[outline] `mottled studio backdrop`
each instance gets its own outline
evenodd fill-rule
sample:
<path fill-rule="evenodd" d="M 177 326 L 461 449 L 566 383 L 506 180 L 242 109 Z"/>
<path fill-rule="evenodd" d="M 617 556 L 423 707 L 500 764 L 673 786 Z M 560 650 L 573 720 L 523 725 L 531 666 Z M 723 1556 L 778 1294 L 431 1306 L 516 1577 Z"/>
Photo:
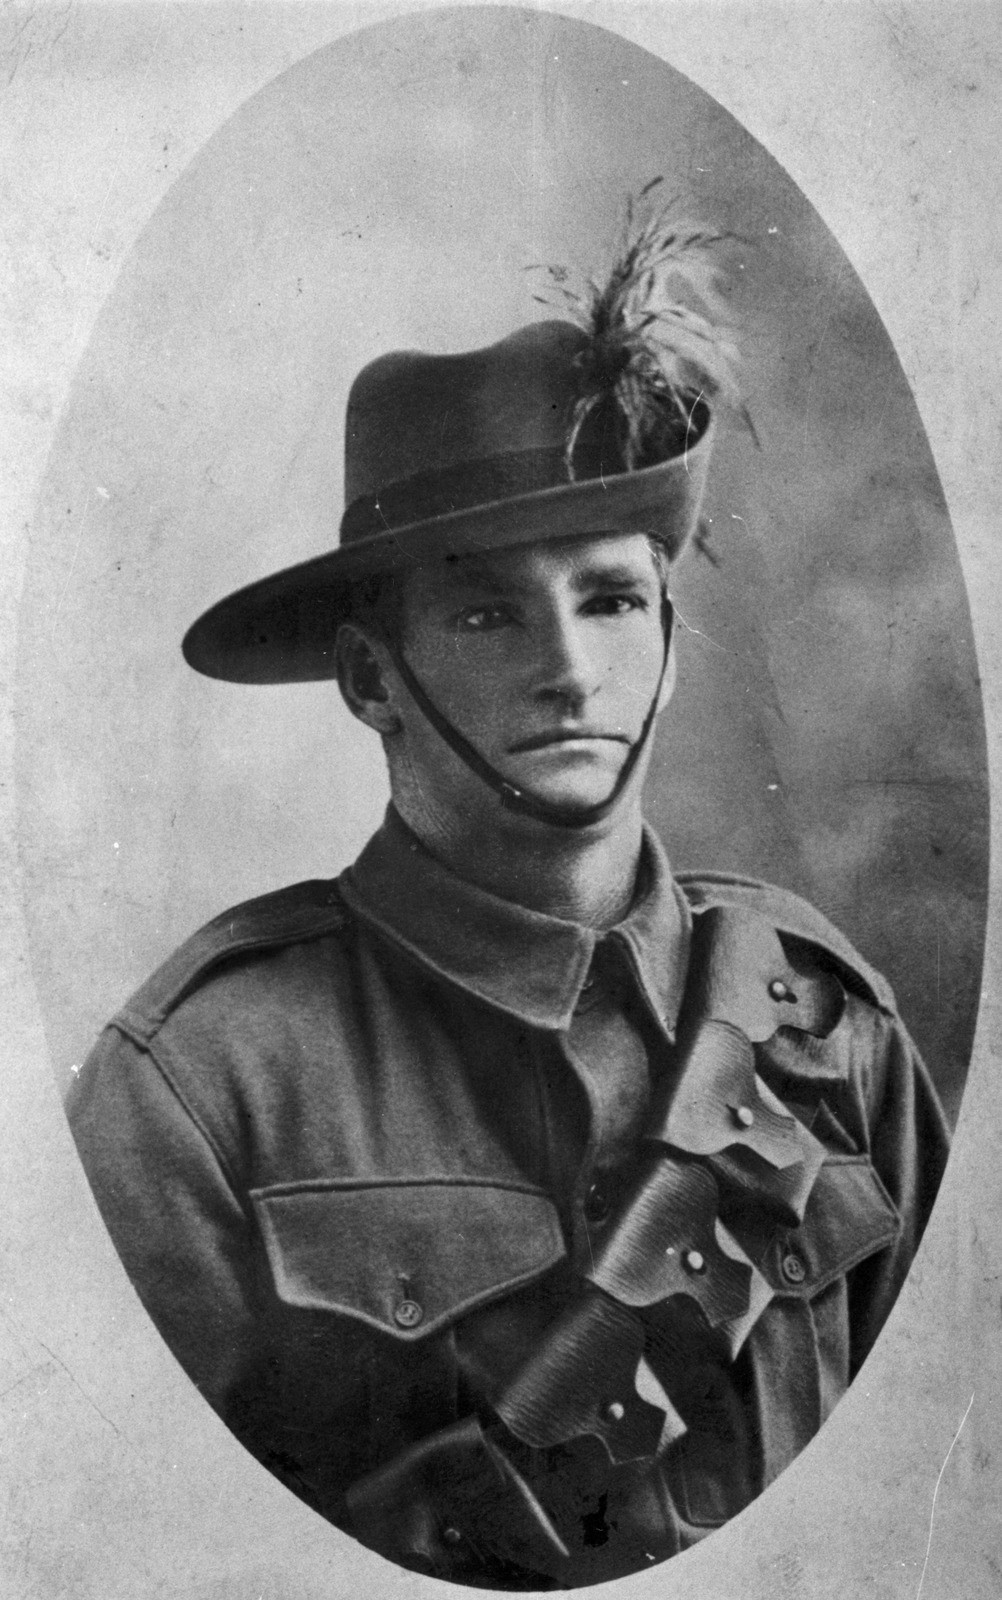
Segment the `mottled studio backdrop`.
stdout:
<path fill-rule="evenodd" d="M 20 671 L 22 837 L 34 966 L 56 1068 L 65 1082 L 103 1020 L 184 934 L 229 903 L 300 877 L 334 874 L 361 846 L 387 799 L 378 743 L 347 716 L 334 685 L 245 689 L 196 678 L 177 648 L 186 624 L 221 593 L 331 544 L 341 510 L 341 429 L 347 388 L 361 365 L 388 348 L 463 349 L 491 341 L 539 314 L 526 264 L 549 260 L 602 268 L 625 195 L 660 173 L 688 213 L 747 241 L 730 254 L 726 286 L 744 353 L 744 385 L 762 446 L 730 428 L 719 437 L 708 500 L 716 565 L 693 552 L 678 570 L 680 686 L 660 729 L 647 805 L 676 865 L 726 868 L 791 885 L 828 912 L 887 973 L 951 1108 L 959 1098 L 978 998 L 985 909 L 987 801 L 980 699 L 963 582 L 939 484 L 911 396 L 879 318 L 839 247 L 783 170 L 710 98 L 672 69 L 614 35 L 552 15 L 491 9 L 409 17 L 325 48 L 273 81 L 220 130 L 168 195 L 134 249 L 98 323 L 59 430 L 32 534 Z"/>

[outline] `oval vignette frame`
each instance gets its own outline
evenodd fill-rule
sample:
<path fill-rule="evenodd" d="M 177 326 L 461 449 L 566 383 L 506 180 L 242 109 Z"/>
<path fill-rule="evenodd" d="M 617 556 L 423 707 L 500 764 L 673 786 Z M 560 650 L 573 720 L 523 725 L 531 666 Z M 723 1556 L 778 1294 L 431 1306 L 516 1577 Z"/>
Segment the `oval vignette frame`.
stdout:
<path fill-rule="evenodd" d="M 184 862 L 180 870 L 152 873 L 158 884 L 159 897 L 155 901 L 134 893 L 135 886 L 120 872 L 121 856 L 115 866 L 116 878 L 106 868 L 97 864 L 104 859 L 109 843 L 117 843 L 120 851 L 130 849 L 127 816 L 139 810 L 141 818 L 145 816 L 141 807 L 136 808 L 135 797 L 138 782 L 136 773 L 130 773 L 128 781 L 123 784 L 118 795 L 118 809 L 111 812 L 115 823 L 126 821 L 126 827 L 116 826 L 113 831 L 126 837 L 114 842 L 100 834 L 87 842 L 91 855 L 86 858 L 90 870 L 85 875 L 85 887 L 79 892 L 83 898 L 89 890 L 111 897 L 111 902 L 128 906 L 131 899 L 137 914 L 137 919 L 141 932 L 136 946 L 129 950 L 129 960 L 140 962 L 140 970 L 135 976 L 140 977 L 147 968 L 153 964 L 158 954 L 165 954 L 167 950 L 184 931 L 200 919 L 201 913 L 208 914 L 228 902 L 242 897 L 245 892 L 256 892 L 257 884 L 246 887 L 237 883 L 235 890 L 220 897 L 211 882 L 207 887 L 203 879 L 199 882 L 198 893 L 206 893 L 210 903 L 204 908 L 196 902 L 178 908 L 176 894 L 178 883 L 186 868 L 193 878 L 199 877 L 197 871 L 192 872 L 193 864 L 197 869 L 198 863 Z M 48 522 L 44 510 L 35 539 L 35 554 L 41 557 L 36 566 L 34 582 L 30 582 L 26 592 L 29 606 L 38 619 L 50 617 L 52 597 L 61 593 L 61 612 L 63 633 L 59 658 L 53 665 L 54 689 L 64 697 L 64 706 L 73 698 L 66 695 L 67 684 L 79 681 L 70 670 L 75 664 L 72 654 L 73 646 L 73 627 L 75 623 L 86 623 L 93 628 L 94 599 L 99 592 L 98 583 L 107 580 L 108 558 L 109 552 L 121 547 L 121 538 L 116 539 L 114 532 L 103 536 L 107 542 L 100 543 L 101 534 L 95 535 L 92 524 L 86 545 L 82 550 L 78 545 L 72 565 L 75 585 L 79 585 L 79 593 L 70 593 L 62 586 L 66 573 L 66 551 L 61 548 L 57 537 L 60 513 L 55 508 L 67 497 L 59 492 L 68 486 L 67 480 L 59 478 L 60 442 L 57 442 L 48 476 L 47 493 Z M 40 741 L 44 732 L 48 740 L 45 750 L 47 764 L 44 770 L 45 781 L 34 794 L 36 801 L 41 798 L 43 809 L 36 809 L 34 822 L 52 823 L 52 811 L 44 809 L 47 795 L 58 791 L 62 796 L 61 804 L 66 806 L 64 814 L 70 818 L 63 842 L 64 854 L 60 857 L 58 845 L 59 830 L 54 830 L 57 843 L 53 845 L 53 832 L 47 826 L 44 855 L 37 851 L 40 829 L 34 840 L 28 839 L 26 870 L 30 887 L 40 887 L 32 882 L 32 871 L 41 872 L 44 868 L 44 875 L 57 891 L 60 884 L 60 866 L 64 870 L 71 861 L 79 861 L 80 819 L 89 815 L 88 805 L 93 805 L 94 795 L 78 782 L 74 785 L 75 774 L 74 759 L 80 748 L 75 742 L 80 730 L 52 715 L 43 698 L 37 699 L 37 687 L 39 680 L 38 666 L 44 653 L 45 635 L 43 628 L 35 629 L 35 653 L 33 659 L 31 632 L 31 626 L 29 621 L 27 644 L 29 666 L 32 668 L 33 702 L 22 703 L 21 716 L 22 727 L 29 738 L 33 735 Z M 236 723 L 225 723 L 226 712 L 220 713 L 221 700 L 217 699 L 218 690 L 212 690 L 211 706 L 205 690 L 200 684 L 192 691 L 192 700 L 179 716 L 176 710 L 177 689 L 173 684 L 165 694 L 163 685 L 157 683 L 155 666 L 151 672 L 151 662 L 155 663 L 156 646 L 147 654 L 147 639 L 143 639 L 142 647 L 133 661 L 128 687 L 128 697 L 136 704 L 142 703 L 145 715 L 149 715 L 151 706 L 157 713 L 166 707 L 175 718 L 175 726 L 184 737 L 181 741 L 189 754 L 194 750 L 196 766 L 204 757 L 204 748 L 191 741 L 192 725 L 198 719 L 222 715 L 227 732 L 235 744 L 239 737 L 247 735 L 246 719 L 236 717 Z M 193 504 L 187 503 L 182 504 L 182 514 L 178 519 L 176 503 L 172 505 L 169 496 L 165 495 L 156 510 L 152 525 L 156 536 L 141 550 L 142 560 L 135 561 L 135 569 L 130 575 L 131 588 L 128 592 L 126 603 L 123 609 L 104 619 L 106 624 L 118 623 L 119 627 L 107 626 L 102 630 L 104 637 L 113 639 L 121 636 L 121 620 L 134 608 L 137 595 L 155 593 L 162 598 L 163 586 L 156 581 L 179 559 L 179 550 L 162 551 L 163 535 L 168 527 L 175 535 L 178 525 L 183 528 L 187 537 L 193 540 L 196 529 L 191 519 Z M 247 549 L 240 550 L 239 542 L 235 548 L 221 553 L 218 576 L 221 582 L 209 592 L 205 592 L 195 599 L 195 590 L 204 587 L 204 577 L 200 577 L 197 583 L 179 585 L 184 593 L 173 597 L 173 603 L 179 615 L 185 620 L 190 617 L 202 602 L 212 598 L 230 583 L 230 563 L 236 575 L 231 581 L 239 582 L 246 571 Z M 746 593 L 750 591 L 761 599 L 766 595 L 769 588 L 769 573 L 763 570 L 762 550 L 758 549 L 748 550 L 739 546 L 725 548 L 725 557 L 730 561 L 732 572 L 736 570 L 741 581 L 739 587 Z M 240 474 L 254 465 L 245 456 L 237 460 L 226 458 L 223 470 L 216 473 L 217 481 L 202 490 L 209 496 L 221 493 L 218 479 L 222 478 L 221 503 L 231 515 L 234 505 L 243 506 L 242 495 L 249 500 L 254 498 L 248 487 L 242 487 L 238 481 Z M 300 466 L 300 480 L 295 484 L 301 495 L 300 506 L 307 501 L 315 508 L 321 506 L 330 487 L 330 477 L 324 478 L 315 460 L 312 465 L 315 476 L 311 481 L 307 471 Z M 46 907 L 43 894 L 41 899 L 34 897 L 36 916 L 41 908 L 42 920 L 51 931 L 58 930 L 60 936 L 55 942 L 55 956 L 65 949 L 67 937 L 75 923 L 79 924 L 81 900 L 71 905 L 71 918 L 62 926 L 51 915 L 51 907 Z M 38 931 L 36 927 L 36 955 L 39 986 L 45 996 L 48 982 L 48 1002 L 51 1012 L 70 1006 L 72 1000 L 59 985 L 58 976 L 54 982 L 50 973 L 46 972 L 44 954 L 38 958 Z M 112 462 L 120 471 L 123 463 L 136 448 L 136 432 L 120 425 L 120 436 L 113 437 L 110 446 L 105 447 L 112 452 L 99 464 L 103 467 Z M 740 618 L 726 617 L 728 626 L 735 630 L 734 638 L 751 656 L 756 671 L 761 671 L 763 658 L 761 653 L 755 654 L 761 643 L 754 628 L 742 633 L 740 629 Z M 109 362 L 106 369 L 95 376 L 91 359 L 95 346 L 93 342 L 77 380 L 77 394 L 83 383 L 92 398 L 96 386 L 108 381 L 109 373 L 113 372 L 114 362 Z M 79 405 L 75 410 L 72 398 L 61 423 L 61 437 L 64 450 L 68 431 L 80 427 L 79 437 L 73 439 L 74 448 L 88 439 L 87 428 L 81 426 Z M 746 501 L 736 498 L 740 491 L 723 473 L 715 486 L 716 504 L 725 508 L 739 504 L 746 508 Z M 105 489 L 112 501 L 118 495 L 123 504 L 128 500 L 121 487 L 121 480 L 116 481 L 114 472 L 102 471 L 100 488 Z M 224 797 L 240 784 L 241 766 L 239 761 L 225 774 L 216 796 L 217 802 L 221 793 Z M 112 650 L 98 664 L 107 676 L 98 675 L 98 687 L 103 687 L 113 676 L 121 664 Z M 158 394 L 150 383 L 150 371 L 143 371 L 140 382 L 147 381 L 143 396 L 149 403 L 154 412 L 165 397 L 163 385 Z M 85 474 L 93 474 L 96 465 L 93 451 L 85 452 L 75 449 L 70 451 L 74 471 L 85 462 Z M 175 395 L 177 409 L 173 415 L 174 422 L 184 411 L 183 400 L 190 406 L 197 386 L 193 383 L 186 393 L 181 385 Z M 468 307 L 471 326 L 477 316 L 482 318 L 486 305 L 492 305 L 497 315 L 502 314 L 490 295 Z M 179 630 L 174 627 L 173 612 L 169 623 L 164 622 L 164 615 L 170 606 L 158 606 L 157 626 L 165 637 L 172 628 L 174 640 L 179 636 Z M 253 529 L 258 542 L 255 546 L 255 554 L 268 547 L 268 542 L 273 536 L 271 530 L 259 524 Z M 147 794 L 150 805 L 164 794 L 164 787 L 159 777 L 151 780 L 147 774 L 148 789 Z M 161 380 L 172 356 L 167 337 L 164 348 L 157 349 L 157 363 Z M 773 856 L 781 856 L 784 845 L 782 829 L 776 829 L 769 839 L 769 849 Z M 123 992 L 121 988 L 112 996 L 110 1004 L 104 1004 L 100 981 L 97 983 L 95 1004 L 102 1004 L 102 1013 L 110 1011 Z M 101 414 L 106 420 L 115 417 L 115 408 L 109 393 L 105 391 L 100 401 Z M 117 960 L 116 981 L 122 966 L 122 949 L 127 940 L 120 939 L 118 943 L 111 942 L 112 966 Z M 141 479 L 140 484 L 130 483 L 129 488 L 132 498 L 128 505 L 130 516 L 139 502 L 139 491 L 147 485 L 148 480 Z M 307 831 L 298 836 L 294 847 L 308 854 L 316 842 Z M 737 736 L 742 735 L 753 745 L 761 733 L 761 725 L 757 725 L 754 739 L 750 737 L 737 717 L 735 724 Z M 538 18 L 532 25 L 536 27 L 569 28 L 580 25 L 560 24 L 555 17 L 545 23 Z M 77 499 L 78 490 L 87 490 L 82 480 L 73 479 L 69 483 L 72 492 L 67 504 Z M 110 719 L 105 723 L 98 724 L 104 738 L 119 736 Z M 261 710 L 261 720 L 278 715 L 278 701 L 272 700 L 270 705 Z M 697 607 L 706 600 L 698 585 L 688 602 Z M 135 831 L 132 837 L 133 860 L 139 864 L 140 858 L 135 849 L 140 830 L 133 824 Z M 677 1563 L 658 1569 L 661 1579 L 674 1574 Z M 719 855 L 708 857 L 713 865 L 738 866 L 739 862 L 721 861 Z M 479 334 L 456 338 L 456 344 L 479 342 Z M 220 515 L 218 522 L 210 523 L 210 532 L 216 535 L 226 519 Z M 424 313 L 433 326 L 436 313 L 435 307 L 424 307 Z M 332 416 L 336 414 L 336 405 L 325 397 L 323 404 Z M 179 471 L 186 470 L 188 465 L 179 449 L 177 467 Z M 267 570 L 268 561 L 246 573 L 247 577 L 255 575 L 258 570 Z M 196 823 L 200 815 L 196 809 L 189 809 L 189 820 Z M 158 945 L 157 953 L 149 960 L 146 946 Z M 725 681 L 722 686 L 717 684 L 718 692 L 726 699 L 728 685 Z M 60 792 L 53 784 L 54 776 L 62 779 L 64 787 Z M 183 802 L 191 808 L 194 804 L 192 796 L 186 791 Z M 67 783 L 70 789 L 72 805 L 67 806 L 65 800 Z M 226 871 L 233 871 L 233 857 L 226 857 Z M 178 930 L 171 925 L 171 917 L 176 917 L 182 924 Z M 343 41 L 332 47 L 338 51 L 342 50 L 349 41 Z M 137 252 L 149 235 L 149 228 L 138 243 Z M 281 881 L 280 877 L 274 877 L 259 887 L 269 887 L 271 882 Z M 227 126 L 230 130 L 243 113 L 241 111 Z M 164 909 L 167 902 L 173 902 L 173 910 L 168 914 Z M 300 767 L 293 767 L 298 788 Z M 87 991 L 95 991 L 95 985 L 89 980 L 86 985 Z M 686 1557 L 682 1570 L 689 1570 L 690 1557 Z M 84 665 L 93 669 L 96 663 L 89 658 Z M 93 742 L 93 728 L 83 730 Z M 277 565 L 281 561 L 292 557 L 281 556 L 271 563 Z M 157 338 L 164 338 L 161 324 L 157 329 Z M 59 1036 L 57 1031 L 55 1055 L 59 1055 Z M 238 319 L 234 319 L 230 332 L 235 334 Z M 742 1527 L 747 1524 L 749 1517 L 747 1513 L 741 1520 Z M 256 421 L 255 427 L 265 432 L 262 422 Z M 182 182 L 189 178 L 193 168 L 189 167 Z M 797 1472 L 804 1463 L 803 1458 L 792 1471 Z M 303 491 L 304 479 L 313 486 Z M 58 960 L 52 959 L 49 967 L 58 967 Z M 38 544 L 40 532 L 45 534 L 40 548 Z M 54 768 L 51 763 L 54 756 L 60 758 Z M 718 1534 L 713 1541 L 714 1546 L 724 1535 Z M 95 338 L 100 341 L 102 330 L 100 326 Z M 504 314 L 510 318 L 511 308 L 509 304 Z M 249 817 L 249 825 L 262 818 Z M 198 285 L 199 293 L 204 292 L 204 282 Z M 351 367 L 346 375 L 349 379 L 355 369 Z M 286 504 L 292 504 L 296 498 L 292 495 Z M 225 414 L 217 407 L 215 413 L 219 416 Z M 694 721 L 699 720 L 694 710 L 691 714 Z M 157 479 L 157 489 L 162 488 L 162 481 Z M 103 321 L 107 332 L 107 312 Z M 218 192 L 213 197 L 214 203 L 218 203 Z M 55 584 L 54 588 L 45 589 L 47 584 Z M 109 960 L 107 945 L 104 960 Z M 829 1424 L 824 1431 L 826 1436 L 832 1424 Z M 220 439 L 225 431 L 220 427 L 219 433 Z M 145 861 L 141 863 L 145 873 L 147 866 Z M 476 280 L 476 272 L 472 271 L 470 276 Z M 116 296 L 121 296 L 121 286 L 116 292 Z M 800 883 L 794 881 L 794 887 L 802 887 Z M 218 445 L 219 437 L 210 442 Z M 477 264 L 474 250 L 473 267 Z M 293 364 L 290 360 L 289 371 L 293 370 Z M 218 148 L 218 138 L 212 142 Z M 384 307 L 384 317 L 390 317 Z M 288 756 L 288 751 L 283 748 L 283 755 Z M 165 939 L 165 927 L 170 931 Z M 813 1456 L 816 1446 L 808 1453 Z M 400 29 L 397 25 L 394 31 L 399 34 Z M 286 73 L 285 82 L 292 75 Z M 771 876 L 782 876 L 774 871 Z M 176 236 L 171 243 L 178 244 Z M 104 748 L 111 749 L 113 745 L 108 744 Z M 673 856 L 679 853 L 673 847 Z M 467 23 L 465 32 L 471 31 Z M 201 155 L 194 165 L 202 161 Z M 151 228 L 157 223 L 155 216 Z M 812 897 L 819 899 L 816 891 Z M 734 513 L 737 520 L 741 513 Z M 239 358 L 235 370 L 239 370 Z M 172 420 L 168 409 L 168 421 Z M 158 551 L 158 539 L 162 547 Z M 791 881 L 788 873 L 785 881 Z M 43 997 L 43 1013 L 46 1007 Z M 180 556 L 182 566 L 185 558 Z M 127 269 L 122 282 L 127 278 Z M 229 690 L 231 694 L 241 692 Z M 33 843 L 36 851 L 33 857 Z M 199 914 L 190 915 L 193 910 Z M 846 921 L 844 914 L 840 920 Z M 307 875 L 300 871 L 299 876 Z M 189 741 L 185 746 L 184 739 Z"/>

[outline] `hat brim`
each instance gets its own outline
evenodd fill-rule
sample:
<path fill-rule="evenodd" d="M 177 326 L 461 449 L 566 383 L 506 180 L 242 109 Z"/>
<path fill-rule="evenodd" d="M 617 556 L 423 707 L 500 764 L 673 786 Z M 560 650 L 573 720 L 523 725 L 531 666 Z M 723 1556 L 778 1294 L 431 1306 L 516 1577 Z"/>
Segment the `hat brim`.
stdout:
<path fill-rule="evenodd" d="M 335 641 L 339 627 L 348 615 L 352 584 L 380 572 L 401 572 L 451 556 L 491 552 L 539 542 L 634 533 L 656 536 L 674 561 L 695 529 L 704 488 L 714 432 L 712 420 L 696 444 L 683 454 L 639 470 L 552 487 L 529 494 L 467 508 L 364 538 L 276 572 L 225 597 L 202 614 L 187 632 L 181 645 L 186 662 L 202 674 L 231 682 L 265 684 L 316 681 L 336 677 Z"/>

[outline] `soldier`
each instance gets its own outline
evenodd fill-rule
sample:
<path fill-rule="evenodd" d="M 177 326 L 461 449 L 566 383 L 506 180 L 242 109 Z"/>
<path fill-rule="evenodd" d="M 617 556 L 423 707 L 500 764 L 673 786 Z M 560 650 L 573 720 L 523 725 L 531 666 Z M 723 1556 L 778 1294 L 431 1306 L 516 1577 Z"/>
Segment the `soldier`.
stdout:
<path fill-rule="evenodd" d="M 383 740 L 393 798 L 381 829 L 339 878 L 302 883 L 230 910 L 188 941 L 113 1019 L 74 1085 L 70 1121 L 102 1213 L 145 1306 L 193 1381 L 247 1448 L 321 1514 L 399 1564 L 473 1586 L 555 1590 L 622 1576 L 681 1551 L 744 1507 L 809 1441 L 858 1371 L 906 1275 L 941 1175 L 946 1146 L 941 1112 L 886 984 L 819 913 L 791 893 L 727 875 L 674 876 L 640 806 L 655 720 L 673 688 L 669 568 L 696 531 L 723 370 L 686 347 L 674 367 L 655 335 L 674 314 L 655 304 L 642 250 L 585 319 L 540 321 L 487 348 L 456 356 L 386 355 L 356 379 L 347 414 L 346 503 L 340 547 L 223 599 L 189 630 L 184 653 L 197 670 L 242 683 L 337 678 L 348 707 Z"/>

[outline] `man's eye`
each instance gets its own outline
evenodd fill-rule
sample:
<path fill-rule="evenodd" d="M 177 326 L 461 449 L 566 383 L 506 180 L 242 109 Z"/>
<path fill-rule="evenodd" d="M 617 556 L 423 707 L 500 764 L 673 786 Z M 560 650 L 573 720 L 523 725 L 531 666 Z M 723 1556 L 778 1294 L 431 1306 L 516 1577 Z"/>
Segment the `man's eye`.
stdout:
<path fill-rule="evenodd" d="M 647 609 L 648 603 L 645 597 L 636 593 L 607 594 L 594 597 L 586 603 L 586 609 L 589 614 L 604 616 L 620 616 L 639 609 Z"/>
<path fill-rule="evenodd" d="M 458 626 L 465 631 L 478 632 L 486 632 L 505 626 L 510 619 L 504 608 L 497 606 L 483 606 L 469 609 L 461 613 L 458 619 Z"/>

